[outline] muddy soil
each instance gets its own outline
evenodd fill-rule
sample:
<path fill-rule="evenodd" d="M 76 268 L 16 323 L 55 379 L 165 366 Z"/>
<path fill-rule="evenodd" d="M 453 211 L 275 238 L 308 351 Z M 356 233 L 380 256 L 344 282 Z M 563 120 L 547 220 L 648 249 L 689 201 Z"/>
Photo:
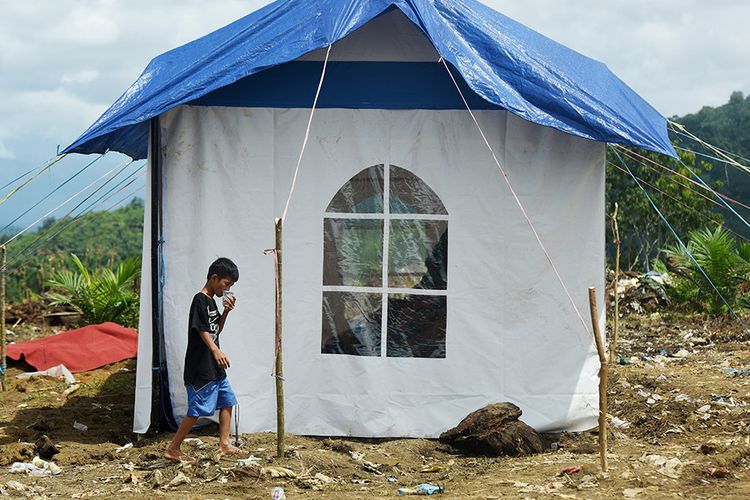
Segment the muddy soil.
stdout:
<path fill-rule="evenodd" d="M 655 314 L 628 317 L 622 326 L 619 364 L 610 365 L 609 409 L 610 423 L 609 472 L 600 472 L 596 432 L 545 436 L 554 448 L 542 454 L 521 458 L 467 457 L 434 440 L 416 439 L 372 440 L 288 436 L 287 456 L 276 460 L 274 434 L 242 435 L 245 450 L 259 460 L 244 464 L 216 456 L 217 427 L 209 427 L 195 434 L 185 448 L 199 462 L 181 465 L 166 462 L 160 457 L 172 434 L 152 435 L 139 439 L 131 433 L 135 361 L 125 361 L 76 376 L 80 389 L 65 397 L 66 382 L 49 378 L 19 380 L 14 377 L 26 367 L 13 366 L 9 371 L 9 391 L 0 396 L 0 493 L 13 496 L 77 498 L 115 496 L 122 498 L 162 497 L 173 498 L 269 498 L 272 487 L 282 485 L 288 498 L 365 499 L 384 496 L 396 497 L 398 488 L 427 482 L 445 487 L 444 498 L 498 499 L 503 498 L 750 498 L 750 376 L 740 371 L 750 368 L 750 346 L 735 323 Z M 34 455 L 34 441 L 44 433 L 61 449 L 53 460 L 64 470 L 59 476 L 39 477 L 9 473 L 12 461 L 29 461 Z M 39 330 L 19 331 L 14 332 L 17 340 L 43 335 Z M 74 421 L 89 426 L 85 432 L 73 428 Z"/>

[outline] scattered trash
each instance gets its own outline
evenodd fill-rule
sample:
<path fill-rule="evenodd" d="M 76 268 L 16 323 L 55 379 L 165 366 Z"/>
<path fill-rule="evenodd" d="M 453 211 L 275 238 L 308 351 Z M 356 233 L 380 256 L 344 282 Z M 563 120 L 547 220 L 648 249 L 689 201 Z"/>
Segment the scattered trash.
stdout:
<path fill-rule="evenodd" d="M 567 475 L 572 475 L 581 472 L 581 468 L 577 466 L 572 466 L 564 469 L 560 471 L 556 476 L 561 477 Z"/>
<path fill-rule="evenodd" d="M 611 423 L 613 427 L 625 429 L 630 427 L 630 422 L 628 422 L 624 420 L 617 417 L 612 417 Z"/>
<path fill-rule="evenodd" d="M 46 376 L 56 378 L 63 377 L 68 384 L 76 384 L 76 379 L 64 364 L 60 364 L 43 371 L 27 372 L 16 375 L 16 378 L 21 379 L 25 379 L 40 376 Z"/>
<path fill-rule="evenodd" d="M 707 404 L 702 406 L 695 411 L 698 413 L 706 413 L 710 411 L 711 407 L 711 405 Z"/>
<path fill-rule="evenodd" d="M 717 449 L 716 447 L 710 444 L 703 443 L 699 448 L 698 451 L 704 455 L 710 455 L 716 453 Z"/>
<path fill-rule="evenodd" d="M 286 500 L 285 492 L 283 488 L 278 486 L 271 489 L 271 499 L 274 500 Z"/>
<path fill-rule="evenodd" d="M 290 469 L 284 467 L 278 466 L 269 466 L 261 468 L 261 475 L 267 475 L 273 478 L 296 478 L 297 476 L 295 472 Z"/>
<path fill-rule="evenodd" d="M 115 450 L 116 453 L 120 453 L 125 450 L 130 449 L 133 447 L 133 443 L 131 442 L 120 447 Z"/>
<path fill-rule="evenodd" d="M 322 483 L 325 484 L 330 484 L 335 482 L 336 481 L 332 478 L 324 474 L 320 473 L 316 473 L 314 477 L 316 479 Z"/>
<path fill-rule="evenodd" d="M 27 473 L 36 476 L 43 476 L 58 475 L 62 473 L 62 469 L 52 462 L 49 462 L 38 457 L 34 457 L 31 463 L 19 462 L 14 462 L 10 467 L 9 472 L 14 473 Z"/>
<path fill-rule="evenodd" d="M 443 471 L 443 467 L 435 465 L 430 465 L 432 466 L 426 466 L 422 468 L 420 472 L 425 473 L 432 473 L 441 472 Z"/>
<path fill-rule="evenodd" d="M 722 370 L 722 372 L 730 374 L 734 376 L 746 376 L 750 375 L 750 369 L 743 369 L 741 370 L 733 368 L 726 368 Z"/>
<path fill-rule="evenodd" d="M 73 428 L 82 432 L 84 432 L 88 430 L 88 426 L 82 423 L 75 421 L 74 420 Z"/>
<path fill-rule="evenodd" d="M 630 360 L 625 358 L 621 355 L 620 355 L 618 360 L 618 364 L 625 366 L 634 364 Z"/>
<path fill-rule="evenodd" d="M 258 465 L 261 460 L 261 459 L 252 455 L 249 456 L 249 457 L 241 459 L 238 460 L 238 465 L 242 466 L 243 467 L 252 467 Z"/>
<path fill-rule="evenodd" d="M 724 478 L 728 476 L 729 472 L 726 468 L 722 467 L 710 467 L 712 468 L 708 468 L 707 472 L 710 477 L 719 478 Z"/>
<path fill-rule="evenodd" d="M 387 478 L 387 482 L 390 483 L 394 483 L 398 481 L 396 477 L 390 476 Z"/>
<path fill-rule="evenodd" d="M 668 459 L 660 455 L 652 454 L 644 454 L 639 460 L 645 463 L 649 463 L 657 467 L 658 472 L 668 477 L 675 479 L 679 478 L 683 464 L 682 461 L 677 458 Z"/>
<path fill-rule="evenodd" d="M 76 384 L 74 384 L 67 388 L 62 394 L 63 397 L 66 398 L 71 394 L 76 391 L 80 388 L 80 385 Z"/>
<path fill-rule="evenodd" d="M 398 488 L 398 495 L 430 495 L 443 492 L 444 488 L 440 486 L 433 485 L 428 483 L 424 483 L 414 487 Z"/>
<path fill-rule="evenodd" d="M 681 393 L 677 395 L 676 395 L 674 399 L 674 401 L 679 402 L 691 402 L 691 401 L 690 397 L 687 394 Z"/>
<path fill-rule="evenodd" d="M 184 474 L 183 472 L 179 472 L 167 485 L 169 487 L 173 487 L 178 486 L 184 484 L 191 483 L 191 479 Z"/>
<path fill-rule="evenodd" d="M 673 356 L 671 357 L 678 358 L 685 358 L 689 356 L 690 354 L 690 352 L 684 349 L 682 349 L 677 352 L 678 353 L 673 354 Z"/>

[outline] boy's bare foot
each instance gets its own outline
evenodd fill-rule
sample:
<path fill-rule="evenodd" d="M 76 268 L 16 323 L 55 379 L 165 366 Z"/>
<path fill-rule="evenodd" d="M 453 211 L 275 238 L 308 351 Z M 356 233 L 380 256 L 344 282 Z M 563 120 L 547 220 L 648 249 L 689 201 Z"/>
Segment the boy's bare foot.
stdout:
<path fill-rule="evenodd" d="M 164 458 L 168 459 L 168 460 L 176 462 L 191 462 L 189 463 L 196 462 L 194 458 L 181 452 L 181 450 L 175 450 L 167 448 L 164 453 Z"/>
<path fill-rule="evenodd" d="M 230 444 L 224 445 L 219 444 L 219 449 L 220 453 L 224 455 L 242 455 L 246 454 L 246 452 Z"/>

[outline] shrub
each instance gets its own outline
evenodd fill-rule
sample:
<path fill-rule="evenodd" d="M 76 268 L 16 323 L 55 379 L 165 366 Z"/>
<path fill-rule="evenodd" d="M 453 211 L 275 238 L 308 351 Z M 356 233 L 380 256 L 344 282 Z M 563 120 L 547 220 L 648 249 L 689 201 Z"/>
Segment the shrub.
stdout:
<path fill-rule="evenodd" d="M 97 324 L 105 322 L 113 322 L 130 327 L 137 327 L 139 311 L 139 294 L 141 262 L 139 257 L 128 259 L 118 265 L 115 271 L 105 267 L 94 273 L 89 272 L 75 254 L 71 254 L 78 271 L 62 271 L 57 273 L 53 279 L 45 282 L 51 289 L 47 295 L 52 306 L 70 306 L 81 314 L 81 324 Z"/>
<path fill-rule="evenodd" d="M 671 245 L 661 250 L 666 258 L 665 262 L 655 262 L 655 269 L 662 271 L 669 270 L 675 280 L 668 292 L 673 301 L 697 310 L 716 314 L 747 305 L 747 299 L 742 292 L 750 276 L 750 245 L 743 242 L 738 243 L 734 236 L 721 225 L 714 230 L 706 229 L 691 231 L 688 236 L 687 249 L 681 245 Z M 711 280 L 726 301 L 722 300 L 697 266 L 696 261 Z M 688 252 L 694 257 L 695 263 L 690 257 Z"/>

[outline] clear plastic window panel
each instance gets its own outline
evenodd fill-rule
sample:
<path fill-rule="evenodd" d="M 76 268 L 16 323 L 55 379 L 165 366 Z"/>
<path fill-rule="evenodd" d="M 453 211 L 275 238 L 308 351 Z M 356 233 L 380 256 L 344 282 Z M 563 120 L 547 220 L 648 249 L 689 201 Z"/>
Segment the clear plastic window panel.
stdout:
<path fill-rule="evenodd" d="M 391 164 L 390 169 L 390 183 L 389 208 L 391 213 L 431 214 L 436 215 L 445 215 L 447 212 L 442 202 L 432 189 L 420 179 L 409 171 Z"/>
<path fill-rule="evenodd" d="M 446 358 L 446 320 L 447 298 L 443 296 L 404 294 L 388 294 L 387 344 L 387 357 Z"/>
<path fill-rule="evenodd" d="M 363 170 L 350 179 L 335 195 L 327 208 L 327 212 L 332 213 L 383 213 L 384 201 L 384 166 L 380 164 Z"/>
<path fill-rule="evenodd" d="M 358 286 L 381 287 L 383 281 L 382 277 L 383 261 L 383 220 L 363 219 L 347 219 L 325 218 L 324 223 L 324 251 L 323 284 L 330 286 Z"/>
<path fill-rule="evenodd" d="M 370 293 L 323 292 L 322 343 L 321 352 L 325 354 L 344 354 L 364 356 L 381 356 L 381 330 L 382 308 L 382 294 Z"/>
<path fill-rule="evenodd" d="M 418 220 L 391 220 L 390 227 L 388 286 L 394 288 L 442 290 L 447 289 L 448 221 Z"/>

